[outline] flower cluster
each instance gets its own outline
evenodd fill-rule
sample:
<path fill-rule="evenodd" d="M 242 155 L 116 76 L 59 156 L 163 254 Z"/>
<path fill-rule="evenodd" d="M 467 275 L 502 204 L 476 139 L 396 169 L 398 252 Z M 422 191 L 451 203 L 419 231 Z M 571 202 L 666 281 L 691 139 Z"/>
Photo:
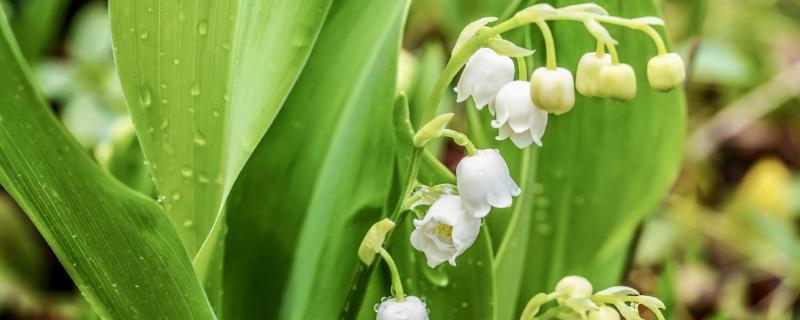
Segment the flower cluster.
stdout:
<path fill-rule="evenodd" d="M 663 24 L 663 20 L 653 17 L 646 17 L 634 19 L 609 18 L 604 9 L 592 4 L 578 5 L 557 9 L 545 4 L 531 7 L 518 13 L 515 18 L 533 20 L 541 29 L 547 50 L 547 65 L 534 70 L 529 81 L 520 80 L 514 81 L 514 63 L 511 57 L 519 57 L 520 52 L 534 52 L 514 45 L 496 46 L 491 40 L 486 46 L 477 50 L 468 60 L 455 90 L 458 95 L 457 101 L 461 102 L 472 96 L 477 109 L 482 110 L 487 104 L 491 114 L 497 118 L 490 124 L 499 131 L 497 140 L 511 139 L 518 148 L 524 148 L 534 143 L 540 146 L 547 122 L 548 113 L 560 115 L 571 111 L 575 104 L 575 91 L 587 97 L 613 98 L 622 101 L 633 100 L 637 91 L 637 82 L 634 69 L 630 65 L 620 62 L 616 49 L 617 42 L 599 22 L 612 23 L 643 31 L 652 37 L 659 51 L 658 55 L 650 59 L 647 68 L 647 75 L 651 87 L 660 91 L 668 91 L 680 85 L 685 79 L 684 63 L 678 54 L 667 52 L 661 38 L 650 26 Z M 557 65 L 553 38 L 545 18 L 562 14 L 562 19 L 581 20 L 598 40 L 597 50 L 583 55 L 578 64 L 576 77 L 568 70 Z M 476 29 L 494 20 L 489 17 L 475 22 L 461 34 L 459 42 L 478 33 Z M 509 46 L 516 49 L 507 50 Z M 497 53 L 493 48 L 501 50 Z"/>
<path fill-rule="evenodd" d="M 620 320 L 620 315 L 627 320 L 637 320 L 641 319 L 638 308 L 641 305 L 648 309 L 660 320 L 665 320 L 660 310 L 665 308 L 664 304 L 657 298 L 641 295 L 633 288 L 622 286 L 611 287 L 593 294 L 592 284 L 585 278 L 578 276 L 567 276 L 560 280 L 552 293 L 540 293 L 531 298 L 525 308 L 521 317 L 522 320 L 534 319 L 544 306 L 551 301 L 555 301 L 557 305 L 542 313 L 541 318 L 552 318 L 547 315 L 557 315 L 561 319 L 616 320 Z"/>
<path fill-rule="evenodd" d="M 664 24 L 661 19 L 650 17 L 631 19 L 612 17 L 602 8 L 594 4 L 573 5 L 557 9 L 547 4 L 539 4 L 523 9 L 510 19 L 491 27 L 486 26 L 498 19 L 490 17 L 479 19 L 464 28 L 453 49 L 453 56 L 433 91 L 430 106 L 437 106 L 444 90 L 463 65 L 463 70 L 455 88 L 457 103 L 472 99 L 477 110 L 487 109 L 494 118 L 489 124 L 498 131 L 496 140 L 509 140 L 521 150 L 535 144 L 541 147 L 550 112 L 559 116 L 572 110 L 576 101 L 575 92 L 588 97 L 611 98 L 627 102 L 636 96 L 637 81 L 634 67 L 620 62 L 616 48 L 617 42 L 602 24 L 612 24 L 644 32 L 652 38 L 659 54 L 649 60 L 647 74 L 650 86 L 658 91 L 668 91 L 680 85 L 685 77 L 683 62 L 677 54 L 667 52 L 665 44 L 652 26 Z M 477 149 L 465 134 L 446 128 L 454 114 L 444 114 L 430 120 L 413 134 L 413 142 L 416 152 L 409 171 L 412 175 L 417 173 L 420 154 L 430 140 L 445 137 L 465 148 L 466 156 L 457 164 L 455 185 L 444 184 L 430 187 L 421 185 L 411 176 L 392 219 L 398 219 L 402 212 L 417 212 L 410 238 L 411 246 L 424 254 L 429 267 L 434 268 L 446 262 L 456 267 L 456 261 L 477 239 L 484 219 L 493 208 L 508 208 L 522 191 L 512 178 L 505 160 L 497 149 Z M 661 318 L 659 310 L 663 305 L 657 299 L 640 295 L 635 290 L 625 287 L 613 287 L 594 294 L 590 283 L 584 278 L 571 276 L 560 280 L 553 293 L 537 295 L 530 301 L 523 314 L 523 319 L 533 318 L 544 304 L 555 300 L 559 306 L 546 312 L 583 319 L 617 320 L 620 314 L 627 319 L 638 319 L 637 305 L 644 305 Z M 404 295 L 398 271 L 390 255 L 381 245 L 395 222 L 387 219 L 373 225 L 359 248 L 359 258 L 369 266 L 377 253 L 383 257 L 392 273 L 394 298 L 385 299 L 376 309 L 378 320 L 409 319 L 429 319 L 425 303 L 417 297 Z M 554 39 L 547 22 L 551 19 L 580 21 L 597 40 L 597 50 L 583 55 L 578 63 L 576 75 L 557 65 Z M 546 64 L 528 73 L 525 58 L 535 52 L 501 38 L 500 33 L 529 24 L 535 24 L 541 31 L 546 51 Z M 418 213 L 417 206 L 429 206 L 426 213 Z"/>

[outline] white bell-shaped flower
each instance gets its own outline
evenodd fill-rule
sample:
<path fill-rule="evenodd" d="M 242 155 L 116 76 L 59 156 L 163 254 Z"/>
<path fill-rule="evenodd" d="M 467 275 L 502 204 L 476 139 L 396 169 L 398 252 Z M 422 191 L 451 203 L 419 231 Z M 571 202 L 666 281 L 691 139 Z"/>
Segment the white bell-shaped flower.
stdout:
<path fill-rule="evenodd" d="M 530 94 L 535 105 L 541 109 L 559 115 L 567 112 L 571 110 L 575 103 L 575 93 L 574 80 L 572 74 L 569 70 L 562 68 L 558 68 L 551 70 L 545 67 L 540 67 L 535 70 L 531 77 L 531 89 Z"/>
<path fill-rule="evenodd" d="M 464 102 L 468 97 L 472 97 L 478 110 L 482 110 L 488 104 L 490 112 L 494 115 L 494 100 L 499 90 L 507 83 L 513 81 L 515 73 L 514 65 L 512 59 L 505 56 L 499 55 L 491 49 L 487 48 L 481 48 L 474 53 L 468 60 L 457 85 L 454 90 L 457 94 L 457 102 Z"/>
<path fill-rule="evenodd" d="M 533 103 L 530 97 L 530 83 L 525 81 L 512 81 L 505 85 L 498 93 L 495 104 L 496 114 L 496 119 L 492 121 L 491 126 L 499 130 L 496 140 L 503 140 L 510 138 L 515 145 L 519 148 L 524 148 L 535 142 L 537 145 L 542 146 L 541 140 L 546 128 L 549 113 L 536 107 Z"/>
<path fill-rule="evenodd" d="M 521 190 L 511 177 L 508 166 L 497 149 L 483 149 L 478 151 L 473 155 L 464 157 L 459 163 L 456 169 L 457 184 L 463 207 L 467 212 L 477 218 L 484 218 L 489 212 L 491 207 L 502 208 L 510 207 L 512 203 L 512 197 L 520 194 Z"/>
<path fill-rule="evenodd" d="M 429 319 L 427 307 L 426 307 L 425 303 L 415 296 L 405 296 L 403 301 L 399 301 L 395 298 L 387 299 L 380 303 L 376 309 L 377 315 L 376 320 L 427 320 Z"/>
<path fill-rule="evenodd" d="M 599 55 L 595 52 L 591 52 L 583 55 L 578 64 L 576 75 L 576 88 L 579 93 L 585 96 L 590 97 L 599 95 L 599 90 L 600 82 L 599 77 L 600 69 L 605 66 L 611 65 L 612 61 L 610 54 L 605 54 Z"/>
<path fill-rule="evenodd" d="M 462 207 L 461 197 L 454 195 L 444 195 L 434 202 L 422 220 L 414 219 L 415 230 L 411 232 L 410 240 L 413 247 L 425 254 L 428 266 L 432 268 L 446 261 L 455 266 L 455 259 L 474 243 L 480 229 L 481 220 L 467 213 Z"/>

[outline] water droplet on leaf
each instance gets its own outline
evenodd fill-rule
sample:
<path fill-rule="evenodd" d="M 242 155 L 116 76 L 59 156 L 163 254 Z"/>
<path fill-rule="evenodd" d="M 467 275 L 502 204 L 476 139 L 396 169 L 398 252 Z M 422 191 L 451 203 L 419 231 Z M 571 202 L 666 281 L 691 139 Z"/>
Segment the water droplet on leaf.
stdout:
<path fill-rule="evenodd" d="M 208 23 L 206 20 L 202 20 L 198 25 L 197 30 L 200 35 L 206 35 L 208 32 Z"/>
<path fill-rule="evenodd" d="M 146 108 L 150 106 L 152 102 L 151 97 L 151 92 L 149 88 L 150 87 L 144 86 L 140 89 L 139 95 L 140 105 L 144 108 Z"/>
<path fill-rule="evenodd" d="M 191 177 L 193 173 L 193 171 L 191 167 L 187 165 L 181 168 L 181 175 L 183 175 L 185 177 Z"/>

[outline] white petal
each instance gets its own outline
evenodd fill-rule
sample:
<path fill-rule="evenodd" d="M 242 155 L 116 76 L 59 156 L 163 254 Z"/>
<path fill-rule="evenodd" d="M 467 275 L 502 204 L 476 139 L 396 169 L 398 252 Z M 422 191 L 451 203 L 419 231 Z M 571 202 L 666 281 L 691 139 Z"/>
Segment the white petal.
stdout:
<path fill-rule="evenodd" d="M 498 135 L 495 140 L 504 140 L 508 138 L 514 134 L 510 127 L 506 125 L 498 125 L 500 124 L 495 122 L 497 121 L 492 121 L 492 125 L 493 127 L 498 129 Z"/>
<path fill-rule="evenodd" d="M 535 140 L 530 130 L 525 132 L 512 134 L 510 137 L 514 145 L 518 148 L 522 149 L 527 147 L 531 145 Z"/>
<path fill-rule="evenodd" d="M 474 73 L 469 71 L 469 63 L 462 72 L 461 76 L 457 85 L 454 90 L 457 94 L 456 102 L 461 102 L 465 101 L 471 94 L 474 89 L 474 87 L 478 80 Z"/>
<path fill-rule="evenodd" d="M 477 201 L 471 202 L 463 202 L 462 205 L 465 211 L 471 214 L 477 218 L 483 218 L 488 215 L 492 207 L 483 199 L 478 199 Z"/>
<path fill-rule="evenodd" d="M 427 263 L 432 269 L 445 261 L 447 261 L 452 256 L 452 252 L 445 251 L 436 246 L 432 238 L 423 231 L 419 229 L 417 229 L 412 232 L 410 239 L 412 245 L 415 249 L 424 253 L 426 257 Z"/>
<path fill-rule="evenodd" d="M 533 118 L 532 116 L 533 121 L 531 131 L 532 136 L 537 145 L 542 146 L 541 140 L 545 132 L 548 121 L 548 113 L 545 111 L 534 107 Z"/>
<path fill-rule="evenodd" d="M 475 218 L 471 215 L 464 213 L 464 215 L 471 219 L 475 221 L 466 221 L 453 227 L 453 236 L 454 244 L 457 250 L 457 254 L 461 254 L 474 243 L 480 230 L 480 219 Z"/>

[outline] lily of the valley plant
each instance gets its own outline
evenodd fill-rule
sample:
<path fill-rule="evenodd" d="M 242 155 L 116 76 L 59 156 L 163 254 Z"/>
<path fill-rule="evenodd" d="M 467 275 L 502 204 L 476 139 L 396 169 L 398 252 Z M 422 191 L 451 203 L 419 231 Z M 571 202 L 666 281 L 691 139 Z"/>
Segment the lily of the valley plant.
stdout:
<path fill-rule="evenodd" d="M 481 110 L 488 106 L 488 112 L 496 118 L 490 122 L 497 131 L 497 140 L 510 139 L 517 148 L 524 149 L 533 144 L 542 147 L 549 114 L 561 115 L 571 111 L 575 106 L 575 91 L 585 96 L 626 101 L 632 99 L 637 92 L 635 69 L 620 61 L 616 48 L 617 42 L 603 25 L 609 24 L 641 31 L 652 39 L 659 53 L 649 61 L 646 75 L 652 88 L 662 91 L 673 90 L 685 80 L 684 65 L 679 55 L 668 52 L 664 42 L 652 26 L 664 24 L 661 19 L 650 17 L 629 19 L 611 16 L 602 8 L 593 4 L 574 5 L 556 9 L 544 3 L 523 9 L 511 18 L 489 27 L 497 18 L 482 18 L 466 26 L 457 41 L 446 69 L 441 75 L 423 117 L 428 122 L 415 133 L 413 147 L 420 151 L 431 140 L 443 137 L 449 138 L 464 148 L 466 155 L 456 168 L 456 185 L 423 186 L 416 181 L 421 152 L 416 152 L 410 164 L 412 173 L 396 208 L 389 219 L 376 223 L 366 236 L 359 251 L 362 262 L 368 265 L 376 263 L 375 255 L 380 254 L 391 271 L 394 296 L 377 305 L 377 320 L 414 319 L 428 319 L 427 309 L 440 307 L 433 305 L 427 306 L 420 298 L 405 294 L 398 269 L 384 245 L 396 240 L 389 231 L 404 213 L 416 211 L 417 206 L 429 205 L 427 212 L 413 221 L 414 230 L 407 241 L 424 255 L 428 266 L 433 268 L 445 262 L 456 268 L 459 255 L 467 251 L 477 238 L 485 218 L 493 208 L 508 208 L 522 190 L 512 179 L 505 161 L 498 150 L 488 149 L 478 150 L 466 135 L 446 127 L 453 115 L 446 114 L 430 119 L 447 86 L 455 76 L 455 70 L 464 67 L 455 89 L 458 103 L 473 98 L 476 109 Z M 640 304 L 652 310 L 661 319 L 659 309 L 664 307 L 657 299 L 639 295 L 635 290 L 624 287 L 613 287 L 592 295 L 592 285 L 584 278 L 573 276 L 560 281 L 554 293 L 534 296 L 522 315 L 522 319 L 532 319 L 546 302 L 557 301 L 559 306 L 544 313 L 544 318 L 614 320 L 621 316 L 627 319 L 640 319 L 636 307 Z M 555 43 L 548 23 L 556 19 L 581 22 L 597 40 L 597 51 L 584 54 L 579 62 L 576 76 L 557 64 Z M 521 47 L 500 37 L 504 32 L 532 24 L 538 26 L 545 44 L 546 64 L 531 71 L 527 69 L 524 57 L 533 54 L 533 50 Z M 429 201 L 408 201 L 424 199 Z"/>

